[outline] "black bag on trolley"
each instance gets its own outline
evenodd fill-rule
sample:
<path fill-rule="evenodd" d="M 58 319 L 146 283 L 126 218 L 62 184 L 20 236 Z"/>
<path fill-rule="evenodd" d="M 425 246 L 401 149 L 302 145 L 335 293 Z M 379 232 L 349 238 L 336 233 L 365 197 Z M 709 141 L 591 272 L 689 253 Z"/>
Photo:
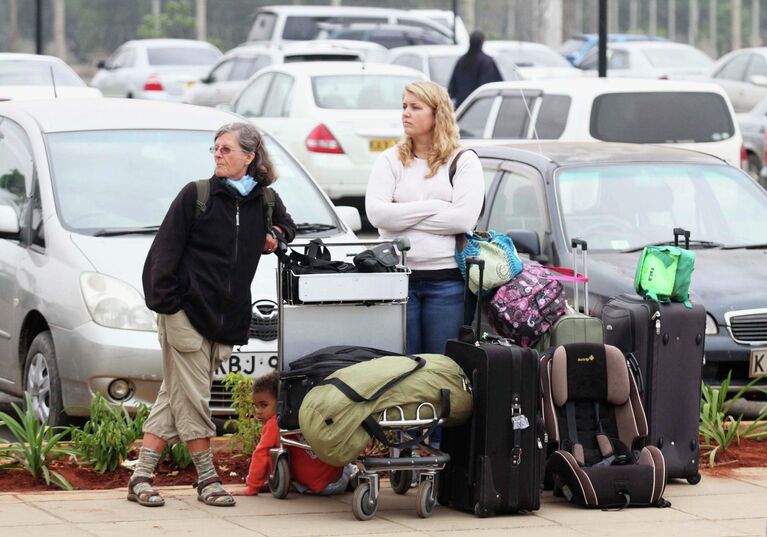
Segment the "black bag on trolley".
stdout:
<path fill-rule="evenodd" d="M 448 340 L 445 353 L 461 367 L 472 385 L 474 413 L 470 421 L 458 427 L 443 430 L 440 448 L 451 456 L 450 462 L 439 475 L 438 502 L 457 509 L 472 511 L 479 517 L 539 509 L 544 460 L 544 430 L 540 407 L 541 397 L 538 354 L 535 350 L 514 345 L 504 338 L 493 337 L 483 338 L 480 333 L 482 307 L 478 303 L 475 333 L 468 325 L 463 328 L 460 340 Z M 480 289 L 484 262 L 472 257 L 466 263 L 478 264 L 480 271 Z"/>

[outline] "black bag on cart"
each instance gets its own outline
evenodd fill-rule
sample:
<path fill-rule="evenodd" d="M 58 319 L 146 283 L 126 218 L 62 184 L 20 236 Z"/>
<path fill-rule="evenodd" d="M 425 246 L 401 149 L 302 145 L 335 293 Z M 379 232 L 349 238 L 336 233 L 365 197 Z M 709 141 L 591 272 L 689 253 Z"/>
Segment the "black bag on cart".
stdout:
<path fill-rule="evenodd" d="M 538 355 L 536 351 L 513 345 L 501 338 L 479 341 L 470 327 L 465 326 L 460 340 L 448 340 L 445 354 L 459 364 L 471 382 L 473 393 L 473 414 L 470 421 L 458 427 L 443 430 L 440 448 L 450 455 L 450 462 L 439 475 L 438 500 L 441 504 L 462 510 L 472 511 L 479 517 L 539 509 L 540 502 L 544 449 L 543 438 L 544 432 L 540 409 L 541 394 L 538 373 Z M 483 265 L 474 257 L 466 261 L 480 265 L 480 288 Z M 478 304 L 477 331 L 479 335 L 481 305 Z"/>
<path fill-rule="evenodd" d="M 644 299 L 636 295 L 620 295 L 608 301 L 603 308 L 604 339 L 606 344 L 614 345 L 627 354 L 634 364 L 633 368 L 648 421 L 648 443 L 661 449 L 665 459 L 669 478 L 685 478 L 691 485 L 700 482 L 699 463 L 700 454 L 699 437 L 699 422 L 706 316 L 706 309 L 698 303 L 689 308 L 682 303 L 661 303 Z"/>
<path fill-rule="evenodd" d="M 342 368 L 383 356 L 398 355 L 399 353 L 368 347 L 342 345 L 325 347 L 302 357 L 290 363 L 288 371 L 281 372 L 277 412 L 278 416 L 278 425 L 283 429 L 295 429 L 299 427 L 298 418 L 299 410 L 305 396 L 311 388 L 318 384 L 331 374 Z"/>

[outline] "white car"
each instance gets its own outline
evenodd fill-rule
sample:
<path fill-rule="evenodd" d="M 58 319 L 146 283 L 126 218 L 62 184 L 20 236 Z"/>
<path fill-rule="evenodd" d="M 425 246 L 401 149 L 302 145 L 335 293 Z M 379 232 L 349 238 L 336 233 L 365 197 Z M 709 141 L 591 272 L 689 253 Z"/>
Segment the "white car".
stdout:
<path fill-rule="evenodd" d="M 383 64 L 369 64 L 354 62 L 306 62 L 277 65 L 263 69 L 253 76 L 232 103 L 233 110 L 272 134 L 294 154 L 332 199 L 364 196 L 372 164 L 380 152 L 395 144 L 403 136 L 400 116 L 402 94 L 405 86 L 412 81 L 425 79 L 423 73 L 408 68 Z"/>
<path fill-rule="evenodd" d="M 88 87 L 72 68 L 59 58 L 52 56 L 15 53 L 0 53 L 0 101 L 57 98 L 88 97 L 102 97 L 101 92 L 97 89 Z"/>
<path fill-rule="evenodd" d="M 456 17 L 452 10 L 430 9 L 422 9 L 409 9 L 408 12 L 421 16 L 428 18 L 428 19 L 441 24 L 452 31 L 455 29 L 455 40 L 457 44 L 468 45 L 469 41 L 469 33 L 460 15 Z"/>
<path fill-rule="evenodd" d="M 552 48 L 540 43 L 521 41 L 490 40 L 485 42 L 482 50 L 496 59 L 510 60 L 516 67 L 523 80 L 558 78 L 577 78 L 582 76 L 582 72 L 571 65 L 565 58 Z"/>
<path fill-rule="evenodd" d="M 415 46 L 399 47 L 390 50 L 389 63 L 415 69 L 421 71 L 431 80 L 445 87 L 449 84 L 455 65 L 459 58 L 466 53 L 467 47 L 463 45 L 419 45 Z M 511 60 L 493 52 L 487 53 L 494 58 L 504 80 L 518 80 L 523 79 L 521 72 Z"/>
<path fill-rule="evenodd" d="M 118 48 L 107 61 L 98 62 L 99 69 L 90 84 L 101 90 L 106 97 L 121 97 L 173 101 L 180 101 L 183 89 L 190 82 L 200 79 L 221 56 L 221 52 L 212 44 L 200 41 L 180 39 L 146 39 L 127 42 Z"/>
<path fill-rule="evenodd" d="M 183 91 L 182 101 L 191 104 L 207 106 L 215 106 L 222 103 L 229 103 L 246 84 L 248 79 L 261 68 L 275 64 L 309 61 L 379 61 L 385 58 L 388 52 L 383 46 L 369 42 L 325 40 L 327 41 L 286 43 L 281 45 L 263 44 L 244 44 L 230 50 L 211 68 L 210 72 L 198 81 L 190 83 Z"/>
<path fill-rule="evenodd" d="M 154 401 L 162 379 L 162 360 L 154 314 L 146 308 L 142 290 L 142 268 L 149 248 L 172 200 L 187 182 L 211 176 L 215 165 L 209 151 L 216 129 L 239 118 L 221 110 L 170 103 L 118 99 L 62 100 L 8 102 L 0 104 L 0 177 L 7 178 L 0 185 L 0 398 L 18 401 L 28 392 L 38 418 L 55 426 L 66 421 L 67 416 L 87 416 L 92 395 L 97 392 L 113 403 L 123 403 L 129 408 Z M 280 177 L 274 186 L 298 225 L 296 242 L 319 236 L 329 243 L 354 241 L 353 227 L 359 227 L 359 214 L 353 209 L 346 211 L 351 227 L 294 158 L 268 134 L 264 141 Z M 278 327 L 274 255 L 263 256 L 251 287 L 253 308 L 249 343 L 235 347 L 232 358 L 215 373 L 211 406 L 215 415 L 231 414 L 231 395 L 224 389 L 221 378 L 229 369 L 256 376 L 271 372 L 276 365 Z"/>
<path fill-rule="evenodd" d="M 496 144 L 501 140 L 539 139 L 573 141 L 600 141 L 660 144 L 692 149 L 717 156 L 734 166 L 741 167 L 745 156 L 742 137 L 727 95 L 716 85 L 697 82 L 639 79 L 582 78 L 578 79 L 501 82 L 486 84 L 477 89 L 464 101 L 456 112 L 462 138 L 478 145 Z"/>
<path fill-rule="evenodd" d="M 629 41 L 608 44 L 607 61 L 608 77 L 675 79 L 698 78 L 705 76 L 710 70 L 714 62 L 708 55 L 691 45 L 666 41 Z M 593 48 L 576 66 L 596 77 L 598 66 L 598 48 Z"/>
<path fill-rule="evenodd" d="M 767 97 L 767 47 L 739 49 L 724 55 L 712 66 L 709 80 L 721 86 L 728 95 L 736 112 L 747 112 L 756 106 L 763 98 Z"/>

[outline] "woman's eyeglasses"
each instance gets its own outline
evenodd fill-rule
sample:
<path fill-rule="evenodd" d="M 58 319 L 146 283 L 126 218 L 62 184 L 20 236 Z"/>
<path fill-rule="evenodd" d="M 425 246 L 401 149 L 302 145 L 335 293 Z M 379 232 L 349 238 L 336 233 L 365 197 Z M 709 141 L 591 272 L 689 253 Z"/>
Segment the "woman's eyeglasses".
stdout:
<path fill-rule="evenodd" d="M 220 146 L 214 145 L 209 148 L 210 153 L 215 154 L 219 150 L 221 154 L 225 156 L 230 154 L 234 149 L 228 146 Z M 241 149 L 239 149 L 244 153 L 249 153 L 245 151 Z"/>

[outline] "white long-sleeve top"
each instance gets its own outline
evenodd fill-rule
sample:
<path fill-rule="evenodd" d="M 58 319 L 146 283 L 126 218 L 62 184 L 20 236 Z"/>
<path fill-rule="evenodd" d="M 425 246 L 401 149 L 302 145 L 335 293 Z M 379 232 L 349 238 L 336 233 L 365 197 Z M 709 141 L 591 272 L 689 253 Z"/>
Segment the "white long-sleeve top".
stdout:
<path fill-rule="evenodd" d="M 466 151 L 460 156 L 451 187 L 448 171 L 456 150 L 446 164 L 440 167 L 436 175 L 430 178 L 425 178 L 429 171 L 427 160 L 417 158 L 406 168 L 398 159 L 398 147 L 394 146 L 381 154 L 376 161 L 371 172 L 366 194 L 366 214 L 372 225 L 378 228 L 381 239 L 408 237 L 412 248 L 408 253 L 408 265 L 413 270 L 432 270 L 457 268 L 454 256 L 455 235 L 472 230 L 481 212 L 484 198 L 484 179 L 480 161 L 474 152 Z"/>

